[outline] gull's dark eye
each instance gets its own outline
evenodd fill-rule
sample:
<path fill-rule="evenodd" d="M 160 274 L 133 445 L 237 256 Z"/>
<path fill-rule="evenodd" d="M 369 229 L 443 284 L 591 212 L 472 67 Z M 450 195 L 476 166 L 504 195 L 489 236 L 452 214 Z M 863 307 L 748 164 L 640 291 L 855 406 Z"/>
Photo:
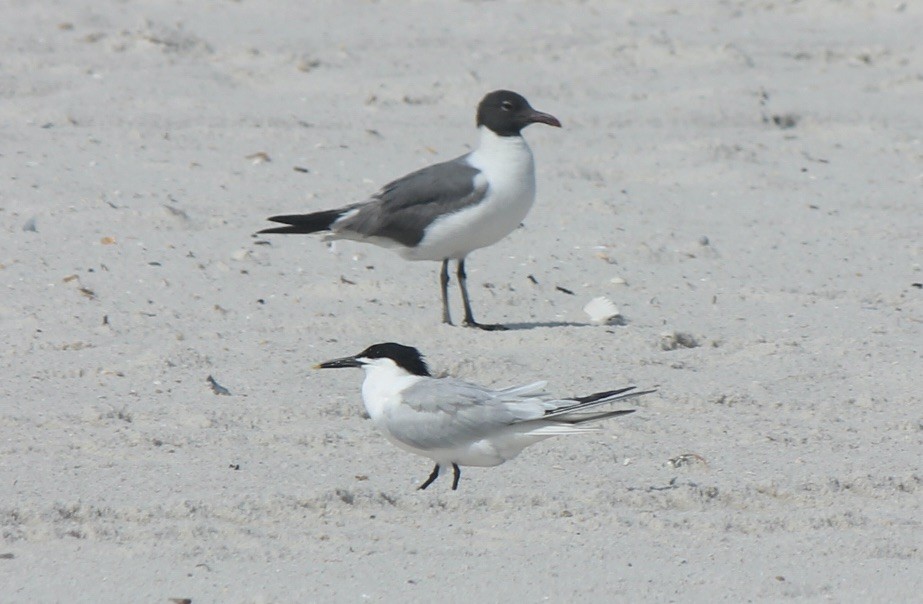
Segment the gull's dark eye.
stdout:
<path fill-rule="evenodd" d="M 503 101 L 500 106 L 502 110 L 507 111 L 512 111 L 514 107 L 513 108 L 513 103 L 510 101 Z"/>

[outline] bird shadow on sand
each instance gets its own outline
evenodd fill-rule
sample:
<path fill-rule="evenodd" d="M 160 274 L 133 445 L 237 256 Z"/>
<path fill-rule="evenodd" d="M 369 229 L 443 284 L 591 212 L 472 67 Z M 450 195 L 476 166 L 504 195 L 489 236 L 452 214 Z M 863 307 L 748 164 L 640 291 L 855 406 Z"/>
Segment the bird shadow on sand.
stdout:
<path fill-rule="evenodd" d="M 520 331 L 544 328 L 571 327 L 599 327 L 595 324 L 586 322 L 558 321 L 550 321 L 546 322 L 533 322 L 511 323 L 503 323 L 506 331 Z"/>

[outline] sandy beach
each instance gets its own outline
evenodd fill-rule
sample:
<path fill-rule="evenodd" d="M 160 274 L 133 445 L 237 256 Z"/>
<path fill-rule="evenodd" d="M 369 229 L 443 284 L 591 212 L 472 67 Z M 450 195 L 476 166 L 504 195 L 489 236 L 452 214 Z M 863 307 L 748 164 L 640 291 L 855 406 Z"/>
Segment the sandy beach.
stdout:
<path fill-rule="evenodd" d="M 534 1 L 284 1 L 9 2 L 0 21 L 0 270 L 0 602 L 510 602 L 779 602 L 911 602 L 923 586 L 923 3 L 873 1 L 644 3 Z M 479 321 L 507 323 L 509 331 L 488 333 L 441 324 L 436 262 L 410 263 L 377 246 L 300 237 L 254 236 L 270 215 L 328 209 L 364 199 L 395 176 L 468 152 L 477 141 L 474 108 L 486 92 L 513 89 L 564 124 L 525 130 L 537 167 L 537 202 L 520 230 L 468 258 L 469 285 Z M 425 491 L 416 490 L 433 465 L 390 445 L 364 416 L 360 370 L 314 371 L 313 364 L 388 340 L 418 347 L 436 372 L 499 388 L 546 378 L 555 394 L 583 394 L 631 384 L 658 392 L 630 402 L 636 413 L 607 422 L 600 433 L 547 440 L 496 468 L 467 468 L 457 493 L 444 478 Z M 621 324 L 595 324 L 582 309 L 599 295 L 613 300 Z"/>

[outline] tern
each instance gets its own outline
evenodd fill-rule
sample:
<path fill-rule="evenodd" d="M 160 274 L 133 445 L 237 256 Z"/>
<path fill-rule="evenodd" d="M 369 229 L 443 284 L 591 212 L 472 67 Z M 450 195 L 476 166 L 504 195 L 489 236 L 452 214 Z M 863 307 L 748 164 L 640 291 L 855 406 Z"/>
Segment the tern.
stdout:
<path fill-rule="evenodd" d="M 655 390 L 639 391 L 633 386 L 570 398 L 556 398 L 545 392 L 546 381 L 496 390 L 450 377 L 433 377 L 422 355 L 416 348 L 391 342 L 375 344 L 357 354 L 320 363 L 317 368 L 361 367 L 366 371 L 361 393 L 364 405 L 373 423 L 397 447 L 435 461 L 435 466 L 430 475 L 418 488 L 426 490 L 438 477 L 442 469 L 451 467 L 454 473 L 452 489 L 457 490 L 461 474 L 460 466 L 496 466 L 516 457 L 525 447 L 553 436 L 599 431 L 599 426 L 586 424 L 632 413 L 633 409 L 598 409 L 603 405 L 648 394 Z"/>

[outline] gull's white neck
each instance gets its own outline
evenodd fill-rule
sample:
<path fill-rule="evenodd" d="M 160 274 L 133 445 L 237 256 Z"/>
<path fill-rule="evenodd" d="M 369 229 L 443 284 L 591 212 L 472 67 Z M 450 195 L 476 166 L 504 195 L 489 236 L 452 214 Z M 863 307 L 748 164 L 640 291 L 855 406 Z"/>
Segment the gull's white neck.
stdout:
<path fill-rule="evenodd" d="M 486 165 L 507 166 L 518 171 L 533 171 L 533 159 L 531 150 L 525 139 L 521 136 L 500 136 L 484 126 L 479 126 L 479 147 L 470 155 L 472 165 L 483 170 Z"/>

